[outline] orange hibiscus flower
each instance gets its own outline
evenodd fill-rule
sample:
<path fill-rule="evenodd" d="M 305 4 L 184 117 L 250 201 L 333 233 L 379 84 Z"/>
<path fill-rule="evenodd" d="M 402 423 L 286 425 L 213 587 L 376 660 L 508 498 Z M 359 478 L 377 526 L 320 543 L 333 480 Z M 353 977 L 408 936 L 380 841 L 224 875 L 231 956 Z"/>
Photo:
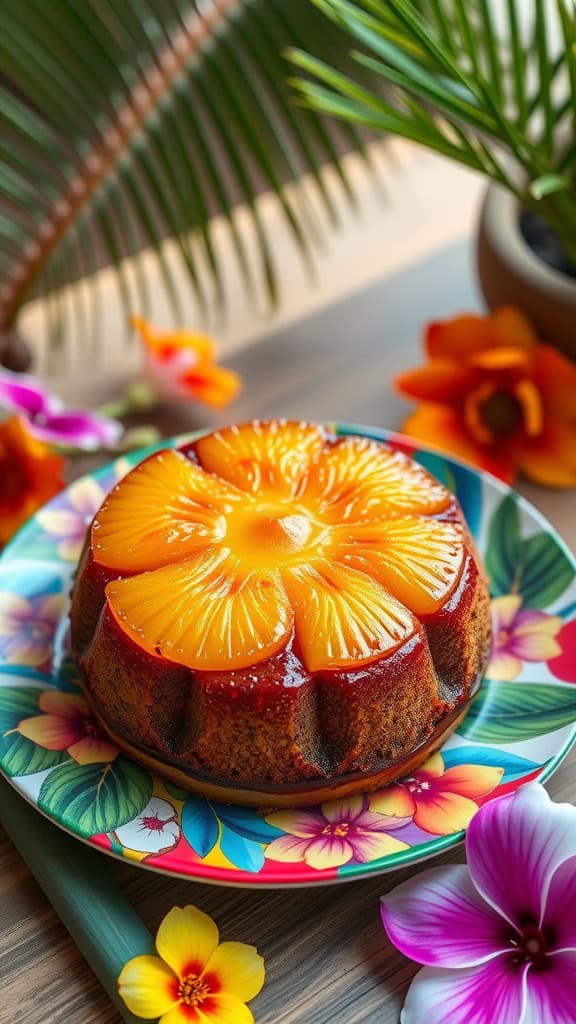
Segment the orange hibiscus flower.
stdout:
<path fill-rule="evenodd" d="M 190 330 L 157 331 L 142 317 L 134 316 L 131 321 L 132 325 L 138 332 L 144 348 L 148 374 L 153 383 L 164 397 L 176 399 L 195 399 L 216 408 L 223 407 L 235 397 L 241 386 L 241 378 L 232 371 L 215 364 L 216 347 L 214 341 L 206 335 Z"/>
<path fill-rule="evenodd" d="M 477 801 L 491 793 L 501 783 L 504 768 L 472 764 L 461 764 L 446 770 L 442 756 L 436 752 L 411 776 L 376 793 L 370 799 L 370 810 L 375 813 L 395 816 L 404 819 L 412 817 L 416 825 L 434 835 L 445 835 L 465 829 L 478 809 Z"/>
<path fill-rule="evenodd" d="M 0 479 L 2 483 L 0 489 L 0 547 L 5 544 L 26 520 L 42 505 L 59 491 L 64 484 L 61 478 L 65 463 L 63 459 L 53 454 L 48 446 L 31 435 L 27 429 L 23 420 L 15 415 L 0 425 Z"/>
<path fill-rule="evenodd" d="M 531 326 L 520 311 L 512 307 L 501 307 L 492 316 L 465 315 L 446 321 L 429 324 L 424 341 L 429 359 L 427 365 L 400 375 L 395 382 L 400 393 L 423 403 L 403 424 L 402 432 L 437 446 L 486 469 L 510 483 L 519 471 L 540 484 L 555 487 L 576 487 L 576 367 L 555 349 L 539 342 Z"/>

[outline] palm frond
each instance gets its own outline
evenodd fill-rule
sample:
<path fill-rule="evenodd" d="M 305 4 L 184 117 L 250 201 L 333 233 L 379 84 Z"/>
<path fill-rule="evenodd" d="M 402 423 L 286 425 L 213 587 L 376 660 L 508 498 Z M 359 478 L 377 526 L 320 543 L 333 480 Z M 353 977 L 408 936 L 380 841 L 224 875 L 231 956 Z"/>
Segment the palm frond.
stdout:
<path fill-rule="evenodd" d="M 525 205 L 535 208 L 557 230 L 572 261 L 576 267 L 576 8 L 574 0 L 418 0 L 312 0 L 316 7 L 350 36 L 357 72 L 347 74 L 310 47 L 291 50 L 291 61 L 307 76 L 295 82 L 302 103 L 308 108 L 383 131 L 396 133 L 482 173 L 511 189 Z M 359 83 L 359 75 L 366 67 L 389 88 L 387 92 Z"/>
<path fill-rule="evenodd" d="M 297 106 L 287 82 L 290 67 L 283 54 L 286 47 L 313 43 L 319 55 L 340 63 L 347 60 L 348 38 L 306 0 L 117 0 L 21 0 L 0 0 L 0 336 L 10 329 L 24 300 L 32 294 L 46 295 L 51 334 L 62 338 L 70 323 L 89 323 L 91 302 L 79 301 L 76 310 L 68 309 L 59 292 L 64 283 L 91 275 L 103 262 L 115 266 L 119 298 L 127 311 L 148 306 L 149 284 L 137 259 L 129 275 L 122 266 L 125 256 L 147 246 L 155 252 L 160 277 L 177 313 L 179 296 L 172 269 L 164 258 L 162 242 L 169 235 L 176 240 L 179 260 L 202 312 L 225 302 L 224 272 L 210 222 L 216 213 L 224 216 L 248 292 L 264 280 L 270 302 L 277 301 L 277 275 L 272 242 L 267 236 L 254 199 L 263 188 L 275 193 L 283 218 L 302 257 L 310 262 L 319 229 L 304 191 L 284 186 L 303 172 L 310 172 L 320 201 L 333 224 L 337 222 L 335 199 L 322 167 L 331 164 L 348 199 L 351 191 L 338 162 L 343 146 L 342 131 L 321 114 Z M 258 255 L 254 266 L 233 212 L 240 201 L 249 209 Z M 344 145 L 362 149 L 362 136 L 355 125 L 346 125 Z"/>

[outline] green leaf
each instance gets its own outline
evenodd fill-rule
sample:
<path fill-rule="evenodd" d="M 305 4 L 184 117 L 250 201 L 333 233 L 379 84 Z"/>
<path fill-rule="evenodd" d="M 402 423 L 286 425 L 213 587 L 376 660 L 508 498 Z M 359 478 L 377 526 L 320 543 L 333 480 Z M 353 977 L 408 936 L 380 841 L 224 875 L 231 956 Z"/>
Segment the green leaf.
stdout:
<path fill-rule="evenodd" d="M 481 688 L 463 722 L 458 729 L 459 734 L 483 743 L 508 743 L 532 739 L 574 723 L 576 719 L 576 687 L 571 687 L 532 683 L 490 682 Z"/>
<path fill-rule="evenodd" d="M 21 720 L 39 715 L 38 700 L 44 689 L 33 687 L 2 687 L 0 691 L 0 768 L 10 777 L 29 775 L 63 763 L 69 759 L 68 752 L 46 750 L 15 731 Z"/>
<path fill-rule="evenodd" d="M 43 783 L 38 796 L 38 806 L 65 827 L 85 837 L 114 830 L 135 818 L 147 804 L 152 794 L 153 783 L 149 772 L 124 756 L 120 755 L 111 763 L 82 765 L 71 762 L 58 767 L 47 776 Z"/>
<path fill-rule="evenodd" d="M 520 557 L 521 561 L 520 590 L 524 607 L 541 609 L 547 607 L 560 596 L 573 580 L 574 572 L 572 561 L 550 534 L 541 533 L 522 541 Z"/>
<path fill-rule="evenodd" d="M 549 173 L 541 176 L 533 180 L 529 186 L 529 192 L 537 201 L 547 196 L 566 189 L 569 187 L 569 181 L 565 175 Z"/>
<path fill-rule="evenodd" d="M 505 497 L 497 507 L 490 522 L 485 560 L 485 564 L 489 579 L 491 595 L 495 597 L 513 592 L 518 581 L 521 548 L 520 519 L 516 497 L 511 494 Z"/>

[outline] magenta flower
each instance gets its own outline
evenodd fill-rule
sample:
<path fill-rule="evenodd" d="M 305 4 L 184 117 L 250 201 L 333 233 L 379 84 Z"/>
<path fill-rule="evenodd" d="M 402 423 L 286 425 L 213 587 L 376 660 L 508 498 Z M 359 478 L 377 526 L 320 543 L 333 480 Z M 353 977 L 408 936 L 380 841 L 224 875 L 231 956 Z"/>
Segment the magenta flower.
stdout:
<path fill-rule="evenodd" d="M 407 844 L 388 834 L 392 830 L 400 828 L 411 820 L 408 816 L 403 818 L 371 812 L 367 808 L 367 801 L 358 796 L 346 799 L 330 801 L 322 805 L 320 809 L 304 809 L 275 812 L 265 817 L 268 823 L 286 833 L 272 841 L 266 849 L 265 856 L 271 860 L 290 863 L 304 862 L 310 867 L 317 870 L 336 868 L 351 861 L 367 862 L 407 849 Z"/>
<path fill-rule="evenodd" d="M 466 839 L 467 865 L 444 866 L 426 871 L 391 891 L 382 900 L 382 919 L 389 938 L 404 954 L 424 965 L 411 984 L 401 1017 L 401 1024 L 569 1024 L 576 1021 L 576 807 L 552 803 L 542 786 L 534 784 L 483 805 L 470 824 Z"/>
<path fill-rule="evenodd" d="M 65 409 L 60 399 L 47 392 L 33 377 L 14 373 L 4 368 L 0 370 L 0 407 L 15 413 L 26 419 L 30 432 L 41 441 L 86 450 L 115 445 L 124 431 L 122 425 L 116 421 L 87 410 Z"/>

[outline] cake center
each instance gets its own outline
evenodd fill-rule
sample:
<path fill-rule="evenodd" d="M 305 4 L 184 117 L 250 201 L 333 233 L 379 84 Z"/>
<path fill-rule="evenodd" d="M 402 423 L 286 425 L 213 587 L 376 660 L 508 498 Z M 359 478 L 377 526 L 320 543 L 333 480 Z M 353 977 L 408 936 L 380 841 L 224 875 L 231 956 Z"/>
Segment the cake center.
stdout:
<path fill-rule="evenodd" d="M 272 568 L 279 563 L 300 561 L 303 555 L 315 546 L 321 535 L 322 528 L 309 514 L 292 506 L 262 504 L 244 509 L 241 514 L 237 513 L 228 520 L 227 540 L 234 552 L 244 557 L 246 561 L 254 565 L 264 565 Z"/>

